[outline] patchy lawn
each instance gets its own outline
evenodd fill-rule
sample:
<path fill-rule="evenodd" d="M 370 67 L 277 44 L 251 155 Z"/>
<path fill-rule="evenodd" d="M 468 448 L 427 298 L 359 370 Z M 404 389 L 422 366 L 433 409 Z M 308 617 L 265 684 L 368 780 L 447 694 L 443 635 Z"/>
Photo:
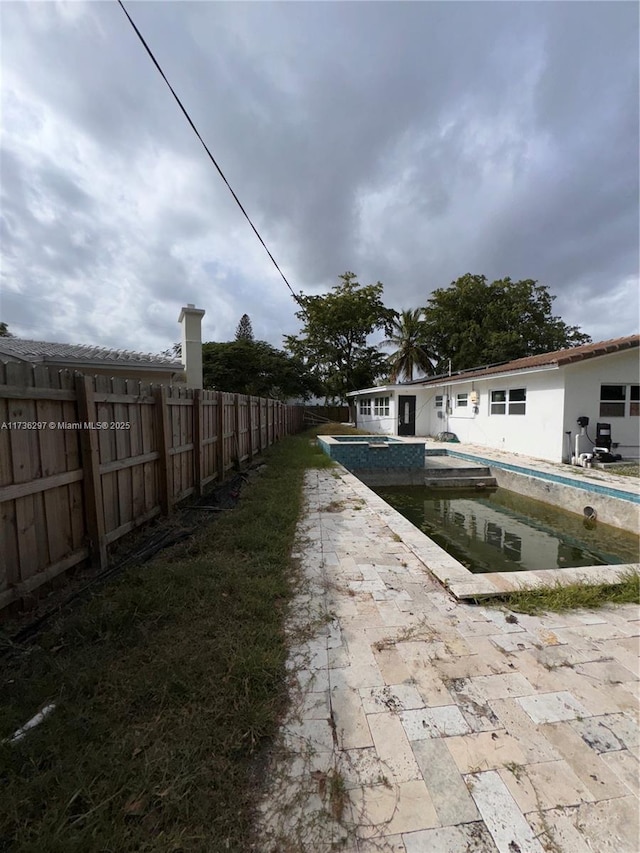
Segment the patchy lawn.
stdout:
<path fill-rule="evenodd" d="M 534 615 L 547 611 L 557 612 L 581 608 L 593 609 L 609 604 L 640 603 L 640 576 L 637 572 L 629 571 L 620 584 L 607 584 L 593 585 L 573 584 L 563 585 L 559 583 L 552 587 L 521 591 L 494 599 L 482 599 L 481 604 L 504 606 L 511 610 Z"/>
<path fill-rule="evenodd" d="M 132 568 L 60 614 L 31 643 L 16 648 L 0 628 L 0 820 L 0 850 L 18 853 L 122 853 L 126 851 L 249 851 L 252 819 L 258 789 L 260 758 L 275 732 L 286 702 L 286 649 L 283 625 L 297 572 L 290 555 L 301 507 L 303 474 L 307 467 L 330 467 L 333 462 L 312 444 L 313 432 L 285 440 L 266 455 L 267 466 L 245 486 L 236 510 L 203 515 L 200 532 L 145 565 Z M 22 740 L 11 745 L 4 740 L 48 703 L 55 703 L 55 711 Z"/>

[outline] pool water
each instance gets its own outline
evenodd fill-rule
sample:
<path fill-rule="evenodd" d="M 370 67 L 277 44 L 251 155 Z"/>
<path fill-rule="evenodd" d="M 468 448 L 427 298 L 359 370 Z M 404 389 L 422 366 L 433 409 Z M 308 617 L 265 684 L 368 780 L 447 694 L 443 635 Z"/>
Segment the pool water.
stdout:
<path fill-rule="evenodd" d="M 581 516 L 501 488 L 481 492 L 466 490 L 430 490 L 420 486 L 386 486 L 373 489 L 377 494 L 474 573 L 550 569 L 638 562 L 640 539 L 634 534 L 600 523 L 588 523 Z"/>

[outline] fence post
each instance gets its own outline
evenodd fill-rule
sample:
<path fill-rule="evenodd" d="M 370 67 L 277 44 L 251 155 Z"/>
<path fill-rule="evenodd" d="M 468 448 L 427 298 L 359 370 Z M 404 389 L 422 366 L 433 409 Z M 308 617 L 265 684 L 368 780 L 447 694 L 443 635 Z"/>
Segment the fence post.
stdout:
<path fill-rule="evenodd" d="M 251 395 L 246 395 L 247 409 L 247 415 L 248 437 L 248 453 L 249 461 L 253 460 L 253 442 L 252 427 L 253 423 L 252 414 L 252 399 Z"/>
<path fill-rule="evenodd" d="M 240 466 L 241 451 L 240 442 L 240 404 L 239 399 L 240 395 L 236 393 L 234 396 L 234 441 L 235 445 L 238 470 Z"/>
<path fill-rule="evenodd" d="M 263 448 L 262 447 L 262 398 L 258 397 L 257 413 L 258 433 L 258 453 L 261 453 Z"/>
<path fill-rule="evenodd" d="M 169 452 L 171 447 L 171 439 L 169 427 L 169 417 L 166 386 L 157 386 L 152 389 L 155 402 L 155 410 L 156 432 L 158 443 L 158 449 L 159 454 L 158 465 L 159 500 L 162 513 L 166 515 L 170 512 L 172 501 L 172 478 L 170 469 L 171 461 L 171 456 Z"/>
<path fill-rule="evenodd" d="M 105 538 L 104 512 L 101 481 L 98 436 L 97 430 L 87 428 L 80 430 L 86 525 L 91 547 L 91 563 L 95 568 L 104 569 L 107 564 L 107 552 Z M 94 393 L 91 377 L 81 374 L 76 374 L 76 387 L 78 406 L 78 419 L 80 423 L 97 421 Z"/>
<path fill-rule="evenodd" d="M 218 404 L 218 415 L 217 419 L 218 441 L 217 443 L 218 457 L 219 481 L 222 482 L 225 474 L 224 433 L 224 426 L 225 422 L 224 413 L 224 392 L 217 392 Z"/>
<path fill-rule="evenodd" d="M 193 396 L 193 439 L 194 453 L 193 457 L 194 463 L 194 486 L 196 496 L 200 497 L 202 494 L 202 454 L 203 450 L 202 437 L 202 389 L 194 389 Z"/>

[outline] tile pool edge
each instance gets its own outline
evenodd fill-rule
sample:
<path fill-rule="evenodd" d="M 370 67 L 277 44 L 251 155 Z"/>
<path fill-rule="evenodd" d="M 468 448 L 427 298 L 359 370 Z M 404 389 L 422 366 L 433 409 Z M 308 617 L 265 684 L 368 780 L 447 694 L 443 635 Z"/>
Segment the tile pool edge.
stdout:
<path fill-rule="evenodd" d="M 430 573 L 452 593 L 456 599 L 474 599 L 505 595 L 525 589 L 534 589 L 578 582 L 589 585 L 618 583 L 629 570 L 640 572 L 640 563 L 529 571 L 474 574 L 393 508 L 354 475 L 338 463 L 337 468 L 339 475 L 370 508 L 383 518 L 389 528 L 412 552 Z"/>
<path fill-rule="evenodd" d="M 593 482 L 586 482 L 576 477 L 563 476 L 540 470 L 512 464 L 490 457 L 486 457 L 447 449 L 444 454 L 467 460 L 474 461 L 492 467 L 498 467 L 514 473 L 524 475 L 593 493 L 628 501 L 640 505 L 640 493 L 618 489 Z"/>

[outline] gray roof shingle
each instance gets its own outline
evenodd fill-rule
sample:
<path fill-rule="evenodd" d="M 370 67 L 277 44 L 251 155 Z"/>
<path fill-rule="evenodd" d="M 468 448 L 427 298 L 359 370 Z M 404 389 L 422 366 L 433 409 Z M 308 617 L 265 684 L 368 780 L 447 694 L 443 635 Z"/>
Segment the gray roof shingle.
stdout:
<path fill-rule="evenodd" d="M 183 369 L 180 361 L 166 356 L 143 353 L 126 350 L 111 349 L 97 346 L 35 341 L 9 337 L 0 337 L 0 360 L 5 356 L 32 363 L 67 363 L 71 366 L 84 364 L 89 365 L 109 365 L 127 367 L 137 367 L 150 369 L 161 368 L 179 371 Z"/>

